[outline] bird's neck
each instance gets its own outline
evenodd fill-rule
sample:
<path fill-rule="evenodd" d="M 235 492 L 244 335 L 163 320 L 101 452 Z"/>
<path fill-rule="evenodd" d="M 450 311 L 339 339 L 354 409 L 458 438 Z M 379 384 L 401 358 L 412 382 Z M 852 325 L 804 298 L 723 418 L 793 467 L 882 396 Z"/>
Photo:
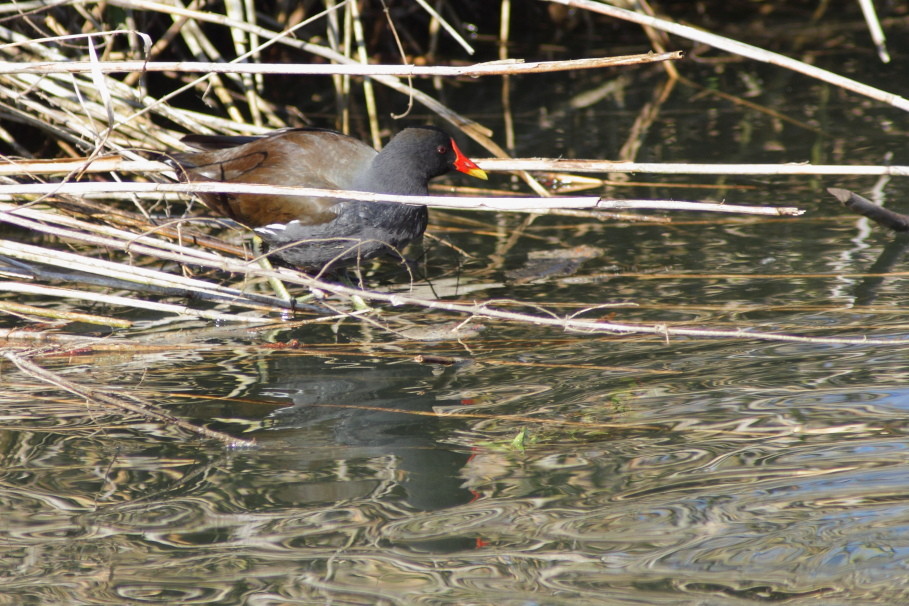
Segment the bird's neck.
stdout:
<path fill-rule="evenodd" d="M 374 159 L 368 171 L 358 179 L 358 189 L 375 193 L 407 195 L 428 195 L 428 188 L 429 176 L 416 171 L 405 162 L 395 161 L 395 156 L 380 153 Z"/>

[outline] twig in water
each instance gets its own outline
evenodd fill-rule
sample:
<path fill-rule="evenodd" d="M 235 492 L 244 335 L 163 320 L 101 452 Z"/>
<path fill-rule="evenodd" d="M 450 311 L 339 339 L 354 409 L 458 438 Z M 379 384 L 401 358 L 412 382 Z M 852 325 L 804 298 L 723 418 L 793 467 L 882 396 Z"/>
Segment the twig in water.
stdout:
<path fill-rule="evenodd" d="M 857 213 L 871 219 L 877 223 L 894 231 L 903 232 L 909 231 L 909 215 L 894 212 L 848 190 L 837 188 L 828 188 L 828 192 L 834 196 L 848 208 Z"/>
<path fill-rule="evenodd" d="M 197 426 L 162 411 L 152 404 L 133 397 L 126 398 L 102 392 L 97 389 L 74 383 L 58 374 L 41 367 L 19 353 L 7 350 L 0 353 L 18 367 L 23 373 L 50 384 L 101 406 L 140 415 L 145 418 L 175 426 L 205 438 L 216 439 L 231 447 L 247 447 L 255 445 L 253 441 L 237 438 L 208 428 Z"/>

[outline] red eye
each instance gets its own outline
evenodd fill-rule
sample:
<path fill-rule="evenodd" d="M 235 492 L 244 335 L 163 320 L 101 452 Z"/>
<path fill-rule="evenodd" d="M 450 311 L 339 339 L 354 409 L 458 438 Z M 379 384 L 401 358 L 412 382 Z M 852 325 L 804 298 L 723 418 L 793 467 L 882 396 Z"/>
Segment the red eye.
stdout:
<path fill-rule="evenodd" d="M 447 147 L 443 145 L 439 145 L 436 150 L 439 155 L 443 155 L 447 154 L 449 150 L 448 147 Z"/>

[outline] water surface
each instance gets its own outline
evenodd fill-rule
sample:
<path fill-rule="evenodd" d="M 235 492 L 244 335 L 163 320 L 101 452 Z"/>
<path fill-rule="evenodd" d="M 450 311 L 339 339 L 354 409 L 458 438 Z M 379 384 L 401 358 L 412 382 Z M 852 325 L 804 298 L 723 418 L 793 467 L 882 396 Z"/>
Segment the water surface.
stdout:
<path fill-rule="evenodd" d="M 255 448 L 230 450 L 150 423 L 125 421 L 31 381 L 3 363 L 5 391 L 0 431 L 3 588 L 0 604 L 710 604 L 903 604 L 909 553 L 908 345 L 824 344 L 575 333 L 488 321 L 460 342 L 407 339 L 405 327 L 432 327 L 452 317 L 390 309 L 375 319 L 396 331 L 355 321 L 217 338 L 204 350 L 43 361 L 68 378 L 143 395 L 183 417 L 257 441 Z M 458 214 L 488 227 L 468 229 L 450 215 L 435 214 L 433 231 L 476 256 L 458 266 L 450 249 L 429 245 L 430 273 L 447 296 L 464 300 L 509 299 L 532 302 L 564 315 L 606 303 L 583 318 L 822 336 L 906 337 L 904 240 L 847 213 L 824 189 L 835 185 L 866 193 L 876 186 L 893 209 L 907 211 L 905 181 L 868 178 L 633 177 L 637 185 L 610 185 L 599 191 L 615 197 L 692 199 L 740 204 L 800 206 L 808 212 L 796 220 L 674 213 L 669 225 L 546 216 L 522 226 L 523 217 Z M 904 114 L 781 70 L 751 63 L 692 63 L 679 67 L 699 86 L 675 85 L 641 139 L 641 161 L 881 163 L 906 164 Z M 640 109 L 667 84 L 659 69 L 515 78 L 516 155 L 618 158 Z M 512 281 L 532 251 L 583 246 L 601 249 L 571 274 Z M 872 60 L 840 62 L 834 48 L 821 62 L 905 96 L 904 49 L 896 40 L 891 67 Z M 619 91 L 580 109 L 568 109 L 568 99 L 624 77 Z M 709 94 L 711 87 L 739 94 L 775 115 Z M 452 365 L 417 363 L 416 354 L 453 357 Z M 481 120 L 500 130 L 487 100 Z M 293 339 L 301 345 L 281 350 L 260 346 Z M 480 103 L 473 88 L 463 104 Z"/>

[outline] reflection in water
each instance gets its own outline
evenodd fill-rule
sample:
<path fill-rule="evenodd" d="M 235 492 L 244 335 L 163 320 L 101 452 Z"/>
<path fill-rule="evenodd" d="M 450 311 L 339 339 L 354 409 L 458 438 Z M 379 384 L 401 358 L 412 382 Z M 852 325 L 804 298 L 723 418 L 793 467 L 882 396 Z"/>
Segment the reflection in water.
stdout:
<path fill-rule="evenodd" d="M 289 399 L 294 405 L 276 410 L 269 419 L 274 423 L 268 431 L 259 432 L 255 439 L 287 469 L 318 473 L 319 481 L 290 482 L 282 487 L 280 498 L 288 504 L 322 503 L 362 499 L 391 500 L 414 510 L 440 510 L 469 502 L 474 497 L 463 485 L 460 471 L 470 456 L 438 442 L 440 418 L 432 411 L 435 406 L 458 405 L 460 401 L 437 399 L 436 388 L 448 381 L 458 367 L 450 367 L 432 381 L 434 386 L 421 385 L 431 373 L 431 368 L 411 364 L 360 366 L 333 366 L 308 356 L 277 356 L 270 370 L 271 382 L 262 388 L 262 393 L 276 399 Z M 458 539 L 432 548 L 449 550 L 466 546 Z"/>
<path fill-rule="evenodd" d="M 886 274 L 892 272 L 899 261 L 903 259 L 904 254 L 909 246 L 909 235 L 900 234 L 885 246 L 876 260 L 866 273 L 873 274 Z M 879 289 L 886 279 L 886 275 L 871 275 L 862 279 L 855 287 L 855 305 L 870 305 L 874 303 Z"/>

